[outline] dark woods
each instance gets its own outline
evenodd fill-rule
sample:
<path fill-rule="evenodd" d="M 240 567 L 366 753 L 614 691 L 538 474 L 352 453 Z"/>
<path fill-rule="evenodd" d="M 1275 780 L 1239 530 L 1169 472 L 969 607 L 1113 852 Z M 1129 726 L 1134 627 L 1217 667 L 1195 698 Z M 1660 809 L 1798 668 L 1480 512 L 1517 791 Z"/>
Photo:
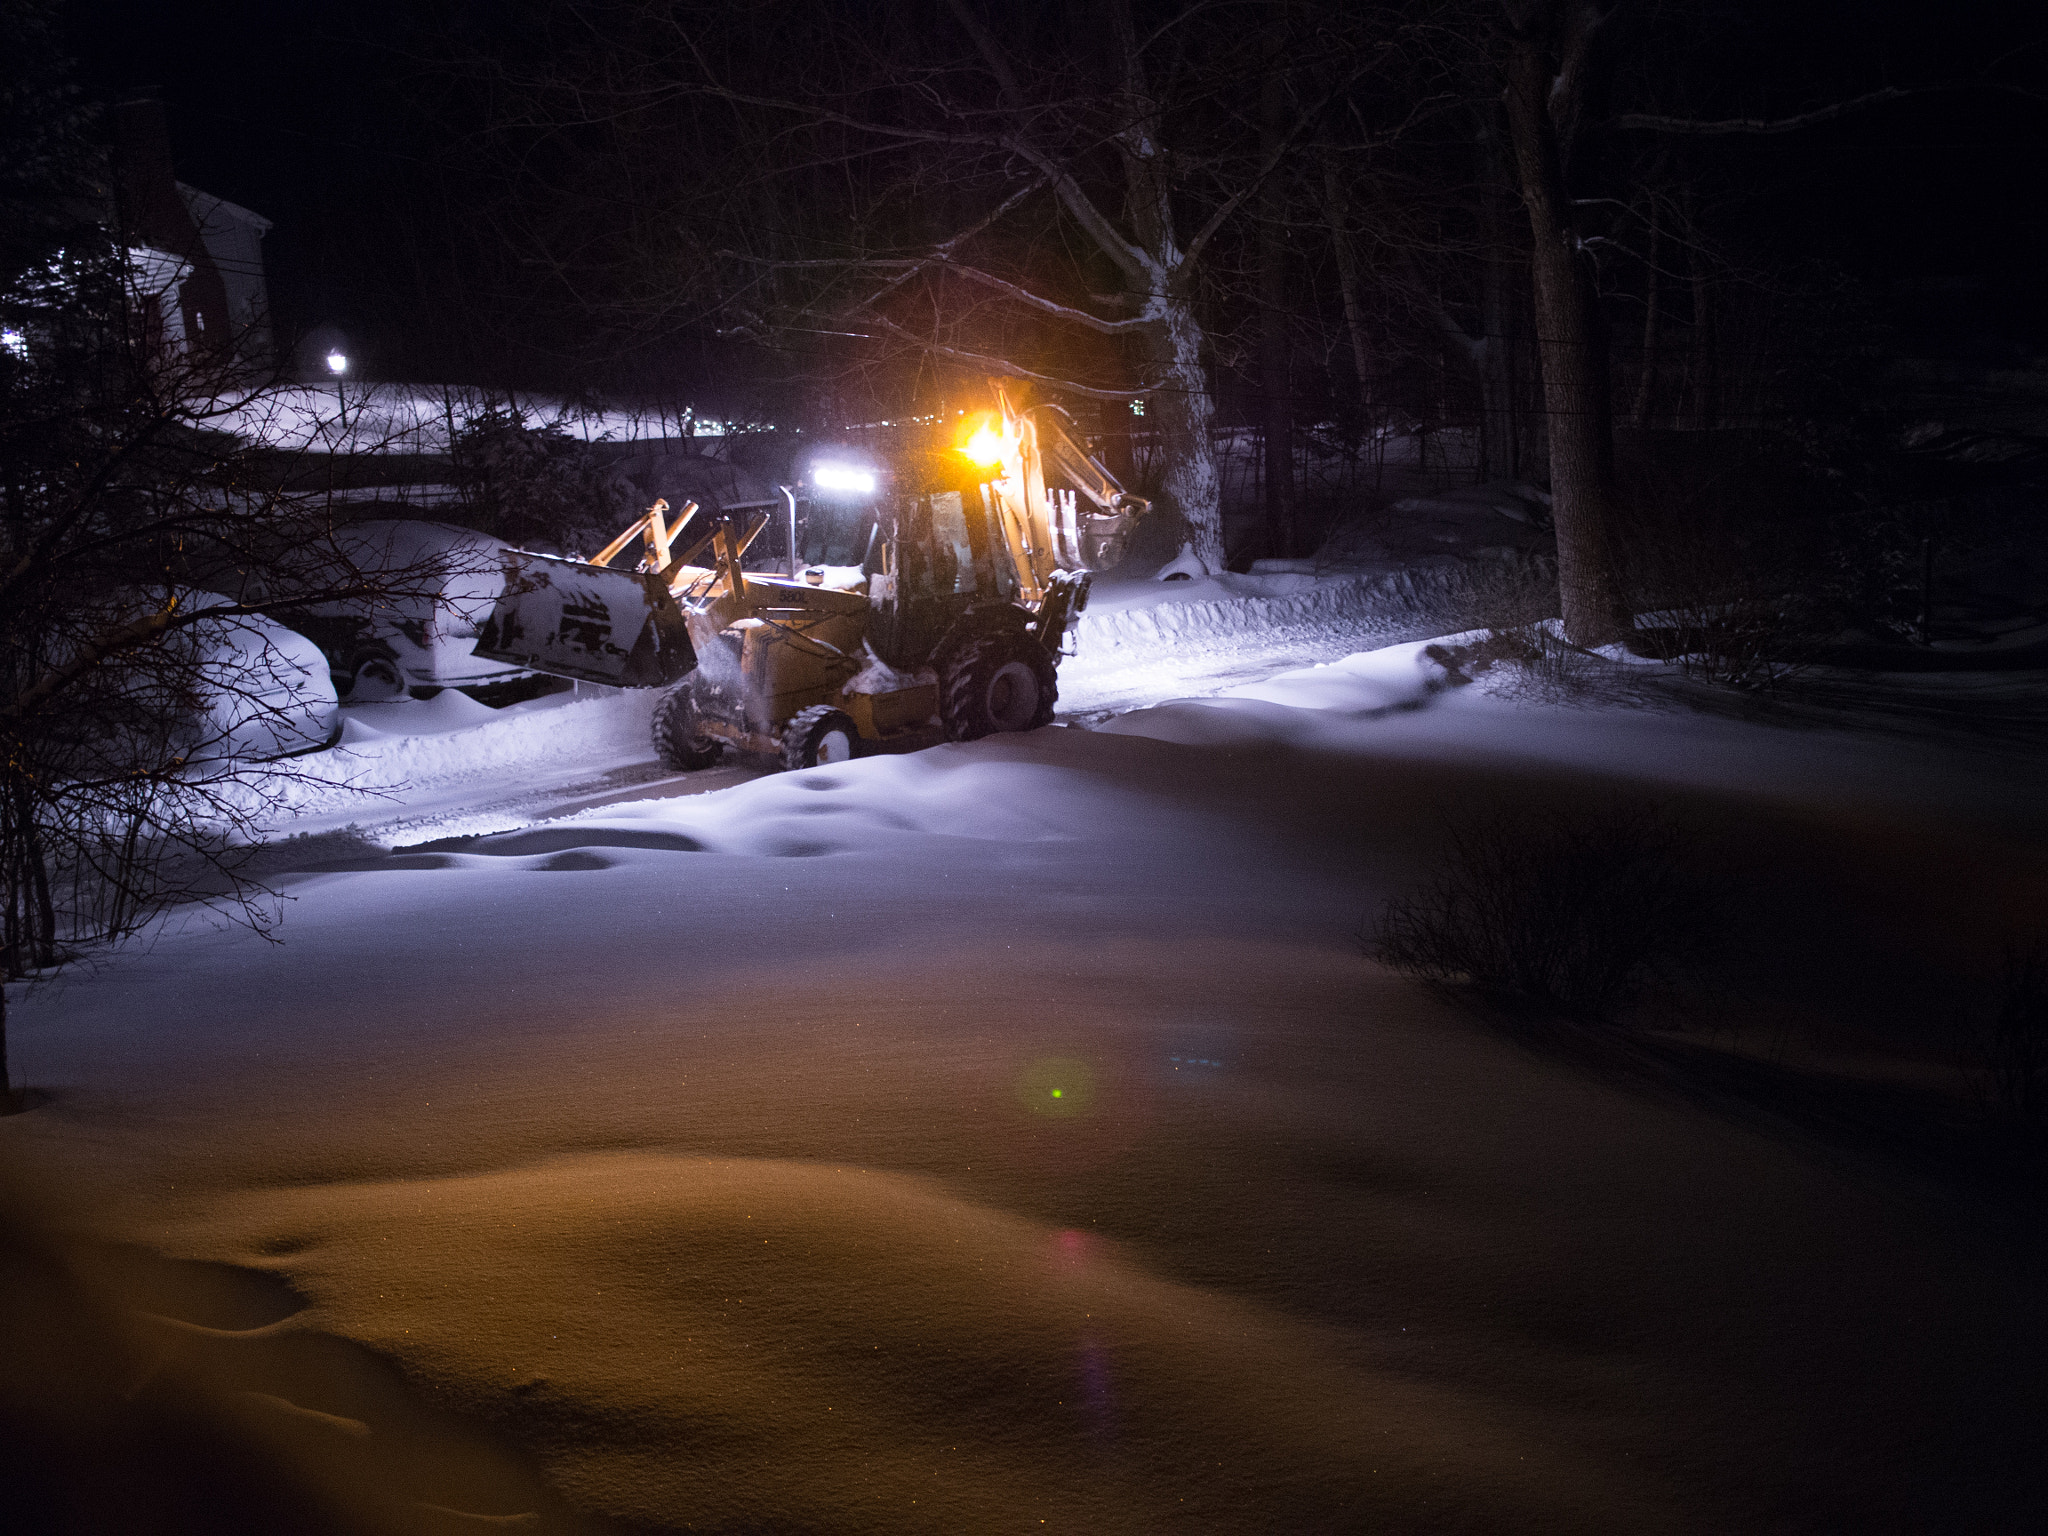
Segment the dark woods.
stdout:
<path fill-rule="evenodd" d="M 968 0 L 841 7 L 791 0 L 744 8 L 631 1 L 528 8 L 519 23 L 431 30 L 418 67 L 443 86 L 465 189 L 466 294 L 501 321 L 486 349 L 628 388 L 680 371 L 731 414 L 841 426 L 976 406 L 990 372 L 1025 378 L 1091 414 L 1105 445 L 1181 518 L 1187 544 L 1205 566 L 1314 553 L 1334 521 L 1374 495 L 1392 442 L 1411 444 L 1446 477 L 1539 483 L 1551 493 L 1563 612 L 1574 640 L 1611 639 L 1669 575 L 1643 553 L 1676 521 L 1740 548 L 1738 565 L 1823 567 L 1844 543 L 1896 540 L 1900 434 L 1923 402 L 1877 377 L 1890 317 L 1929 256 L 1909 232 L 1941 179 L 1925 146 L 2003 131 L 2015 144 L 2039 137 L 2040 109 L 2001 42 L 1962 26 L 1932 36 L 1909 17 L 1809 14 L 1560 0 L 1217 6 L 1125 0 L 991 9 Z M 1897 582 L 1838 573 L 1830 595 L 1878 609 Z"/>

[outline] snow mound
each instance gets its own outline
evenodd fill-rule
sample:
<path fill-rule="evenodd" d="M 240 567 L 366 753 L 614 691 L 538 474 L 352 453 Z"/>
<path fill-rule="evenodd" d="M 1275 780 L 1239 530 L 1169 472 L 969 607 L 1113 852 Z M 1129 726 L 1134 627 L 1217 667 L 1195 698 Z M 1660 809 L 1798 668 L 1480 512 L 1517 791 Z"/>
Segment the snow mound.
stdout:
<path fill-rule="evenodd" d="M 575 847 L 699 848 L 717 853 L 786 858 L 902 850 L 915 840 L 937 838 L 1024 844 L 1073 839 L 1080 834 L 1061 815 L 1058 789 L 1064 770 L 1043 763 L 989 760 L 971 748 L 945 746 L 910 755 L 879 756 L 800 772 L 773 775 L 711 794 L 606 808 L 551 823 L 545 830 L 482 839 L 464 852 L 536 853 Z"/>
<path fill-rule="evenodd" d="M 1447 685 L 1448 671 L 1428 653 L 1431 642 L 1414 642 L 1356 654 L 1335 662 L 1281 673 L 1263 681 L 1234 687 L 1200 702 L 1212 707 L 1231 708 L 1240 700 L 1267 702 L 1295 708 L 1324 710 L 1355 716 L 1375 715 L 1394 709 L 1415 707 Z"/>
<path fill-rule="evenodd" d="M 1384 617 L 1389 609 L 1410 608 L 1446 590 L 1446 573 L 1427 570 L 1321 579 L 1295 574 L 1213 578 L 1167 590 L 1174 598 L 1146 603 L 1122 602 L 1118 592 L 1106 603 L 1093 600 L 1080 618 L 1075 661 L 1085 667 L 1119 651 L 1161 649 L 1193 641 L 1210 644 L 1222 637 L 1264 636 L 1283 629 Z"/>
<path fill-rule="evenodd" d="M 1355 654 L 1334 663 L 1318 663 L 1194 699 L 1170 700 L 1159 706 L 1125 715 L 1096 728 L 1110 734 L 1149 737 L 1185 745 L 1216 745 L 1252 738 L 1291 740 L 1301 733 L 1287 716 L 1298 711 L 1359 721 L 1420 707 L 1449 685 L 1450 672 L 1429 653 L 1434 643 L 1419 640 Z"/>
<path fill-rule="evenodd" d="M 428 701 L 406 701 L 345 709 L 342 742 L 335 750 L 292 760 L 291 772 L 266 785 L 264 791 L 291 820 L 291 830 L 313 830 L 325 821 L 362 819 L 399 804 L 413 809 L 457 793 L 472 801 L 504 786 L 528 782 L 551 772 L 601 771 L 607 766 L 648 758 L 652 691 L 606 692 L 595 698 L 560 693 L 495 711 L 453 690 Z"/>
<path fill-rule="evenodd" d="M 1505 1529 L 1606 1528 L 1663 1524 L 1670 1511 L 1639 1495 L 1595 1499 L 1604 1518 L 1587 1520 L 1586 1494 L 1612 1477 L 1597 1453 L 1517 1423 L 1479 1395 L 1331 1349 L 1327 1331 L 1282 1309 L 1154 1272 L 1141 1255 L 1092 1231 L 1058 1228 L 964 1197 L 937 1179 L 837 1162 L 670 1156 L 638 1150 L 560 1157 L 512 1170 L 238 1193 L 178 1235 L 184 1245 L 266 1266 L 281 1249 L 303 1256 L 291 1273 L 347 1333 L 485 1401 L 511 1387 L 563 1419 L 614 1426 L 605 1433 L 548 1438 L 543 1464 L 568 1487 L 642 1528 L 754 1529 L 768 1488 L 784 1528 L 819 1531 L 1012 1529 L 1018 1508 L 1048 1508 L 1064 1530 L 1132 1530 L 1137 1510 L 1176 1510 L 1197 1495 L 1207 1529 L 1248 1529 L 1226 1511 L 1298 1501 L 1304 1489 L 1397 1526 L 1442 1489 L 1450 1446 L 1460 1498 L 1480 1499 Z M 1040 1470 L 1094 1456 L 1111 1433 L 1153 1445 L 1111 1477 L 1044 1480 Z M 908 1519 L 873 1510 L 879 1478 Z"/>

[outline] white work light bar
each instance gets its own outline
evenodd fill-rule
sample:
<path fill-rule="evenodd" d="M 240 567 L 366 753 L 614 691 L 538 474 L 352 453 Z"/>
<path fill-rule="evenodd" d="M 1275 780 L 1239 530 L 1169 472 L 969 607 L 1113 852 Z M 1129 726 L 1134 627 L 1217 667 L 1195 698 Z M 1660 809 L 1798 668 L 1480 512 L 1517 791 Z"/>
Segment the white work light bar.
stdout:
<path fill-rule="evenodd" d="M 860 495 L 873 495 L 877 487 L 877 479 L 873 471 L 849 464 L 828 462 L 814 465 L 811 478 L 814 486 L 818 490 Z"/>

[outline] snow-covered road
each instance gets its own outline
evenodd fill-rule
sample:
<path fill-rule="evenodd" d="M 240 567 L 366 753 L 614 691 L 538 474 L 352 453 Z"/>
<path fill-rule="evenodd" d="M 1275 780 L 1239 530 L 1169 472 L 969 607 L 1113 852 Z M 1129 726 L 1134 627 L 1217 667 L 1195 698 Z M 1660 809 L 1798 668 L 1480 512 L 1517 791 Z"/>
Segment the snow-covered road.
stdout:
<path fill-rule="evenodd" d="M 622 801 L 700 794 L 747 782 L 767 770 L 737 763 L 695 774 L 673 774 L 656 760 L 647 737 L 653 694 L 584 687 L 496 712 L 451 691 L 434 699 L 348 707 L 343 742 L 334 752 L 291 761 L 272 828 L 280 834 L 314 835 L 348 829 L 386 846 L 506 829 Z M 1081 620 L 1076 652 L 1061 668 L 1060 721 L 1092 725 L 1175 698 L 1197 698 L 1430 632 L 1412 577 L 1232 576 L 1189 583 L 1134 582 L 1107 586 Z"/>

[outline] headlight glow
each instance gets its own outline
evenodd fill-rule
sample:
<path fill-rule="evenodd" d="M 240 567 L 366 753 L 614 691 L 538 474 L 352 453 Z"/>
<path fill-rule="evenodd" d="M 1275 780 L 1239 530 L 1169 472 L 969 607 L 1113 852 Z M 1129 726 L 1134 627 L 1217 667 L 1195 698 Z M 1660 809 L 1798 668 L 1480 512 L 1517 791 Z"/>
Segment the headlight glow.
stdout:
<path fill-rule="evenodd" d="M 993 423 L 985 420 L 959 450 L 980 467 L 992 467 L 1000 461 L 1005 451 L 1006 439 Z"/>
<path fill-rule="evenodd" d="M 850 464 L 825 462 L 813 466 L 811 478 L 814 487 L 820 490 L 860 495 L 873 495 L 877 487 L 877 478 L 873 471 Z"/>

